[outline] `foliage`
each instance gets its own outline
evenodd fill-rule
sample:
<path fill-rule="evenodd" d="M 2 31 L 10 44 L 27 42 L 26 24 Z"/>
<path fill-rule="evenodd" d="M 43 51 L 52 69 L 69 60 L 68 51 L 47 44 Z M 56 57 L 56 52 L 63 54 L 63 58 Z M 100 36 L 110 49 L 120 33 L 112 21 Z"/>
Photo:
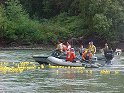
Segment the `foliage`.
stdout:
<path fill-rule="evenodd" d="M 6 25 L 6 23 L 7 19 L 5 14 L 5 10 L 2 4 L 0 7 L 0 31 L 1 35 L 0 33 L 0 38 L 1 40 L 4 36 L 5 38 L 5 32 L 7 23 Z"/>
<path fill-rule="evenodd" d="M 93 40 L 97 43 L 100 41 L 104 42 L 123 41 L 124 37 L 123 26 L 124 28 L 124 5 L 123 0 L 7 0 L 6 4 L 0 5 L 0 38 L 4 38 L 7 43 L 15 42 L 19 44 L 28 43 L 30 43 L 35 44 L 33 43 L 44 44 L 55 43 L 58 39 L 65 40 L 69 40 L 67 39 L 74 38 L 83 37 L 85 42 L 87 42 L 92 39 Z"/>
<path fill-rule="evenodd" d="M 124 15 L 123 9 L 124 7 L 119 4 L 118 0 L 80 0 L 80 6 L 82 18 L 84 19 L 84 28 L 87 29 L 88 33 L 87 32 L 87 37 L 85 38 L 89 37 L 94 39 L 98 40 L 96 39 L 105 40 L 105 42 L 111 42 L 109 41 L 114 40 L 118 38 L 119 25 L 120 21 L 122 25 L 123 21 Z M 114 35 L 116 32 L 116 34 L 113 38 L 113 33 Z M 94 36 L 94 38 L 93 36 L 92 38 L 92 34 Z M 98 35 L 96 36 L 95 37 L 94 35 Z"/>

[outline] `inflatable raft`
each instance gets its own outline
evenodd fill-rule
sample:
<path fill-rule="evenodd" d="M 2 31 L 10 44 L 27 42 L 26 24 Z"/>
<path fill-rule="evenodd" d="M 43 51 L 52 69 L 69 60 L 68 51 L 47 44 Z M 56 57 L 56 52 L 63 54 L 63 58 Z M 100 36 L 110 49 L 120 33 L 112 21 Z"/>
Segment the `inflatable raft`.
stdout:
<path fill-rule="evenodd" d="M 97 68 L 102 65 L 99 64 L 97 63 L 92 62 L 94 63 L 90 63 L 83 61 L 85 62 L 82 62 L 78 60 L 74 62 L 66 61 L 65 59 L 61 59 L 51 56 L 50 55 L 47 59 L 49 64 L 56 66 L 67 66 L 80 67 L 94 68 Z"/>
<path fill-rule="evenodd" d="M 53 56 L 58 58 L 65 59 L 66 57 L 66 55 L 62 54 L 60 55 L 58 52 L 54 50 L 54 51 L 51 52 L 50 55 L 34 55 L 32 56 L 34 60 L 40 64 L 44 64 L 47 65 L 49 64 L 47 59 L 49 56 Z"/>

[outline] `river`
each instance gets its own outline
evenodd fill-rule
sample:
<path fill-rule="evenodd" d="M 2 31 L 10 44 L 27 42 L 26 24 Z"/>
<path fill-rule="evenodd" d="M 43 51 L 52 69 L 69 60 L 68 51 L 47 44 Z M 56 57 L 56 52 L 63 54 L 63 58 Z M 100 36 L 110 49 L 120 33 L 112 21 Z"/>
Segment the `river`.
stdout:
<path fill-rule="evenodd" d="M 118 65 L 110 67 L 92 68 L 68 68 L 64 68 L 45 66 L 40 66 L 37 62 L 36 63 L 32 57 L 32 55 L 43 54 L 45 54 L 44 55 L 49 53 L 49 51 L 35 50 L 7 50 L 2 51 L 4 50 L 0 51 L 0 61 L 1 65 L 0 72 L 0 93 L 124 93 L 124 56 L 124 52 L 122 55 L 120 59 L 119 60 L 115 60 L 115 63 L 118 63 Z M 20 72 L 20 70 L 16 72 L 12 71 L 15 67 L 15 71 L 17 67 L 20 65 L 17 65 L 24 62 L 29 62 L 28 64 L 32 66 L 32 69 L 28 69 L 28 67 L 26 67 L 26 69 Z M 10 69 L 12 69 L 10 70 L 6 70 L 4 71 L 5 68 Z"/>

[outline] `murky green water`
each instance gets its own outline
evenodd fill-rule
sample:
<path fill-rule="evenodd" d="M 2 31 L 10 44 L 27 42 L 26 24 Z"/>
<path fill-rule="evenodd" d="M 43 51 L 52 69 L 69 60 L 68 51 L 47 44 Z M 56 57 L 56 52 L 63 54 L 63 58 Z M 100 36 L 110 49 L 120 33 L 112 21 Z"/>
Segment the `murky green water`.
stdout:
<path fill-rule="evenodd" d="M 39 69 L 37 68 L 33 70 L 30 70 L 24 71 L 21 73 L 8 73 L 6 74 L 0 73 L 0 93 L 124 93 L 124 58 L 122 55 L 121 60 L 116 60 L 115 62 L 119 64 L 119 66 L 106 67 L 98 68 L 83 69 L 67 68 L 51 68 L 47 67 Z M 14 51 L 0 51 L 0 62 L 10 62 L 10 64 L 13 64 L 13 62 L 18 62 L 27 61 L 34 62 L 35 65 L 38 66 L 40 65 L 34 61 L 32 57 L 31 58 L 32 55 L 41 54 L 41 53 L 44 54 L 49 53 L 45 51 L 33 50 L 16 50 Z"/>

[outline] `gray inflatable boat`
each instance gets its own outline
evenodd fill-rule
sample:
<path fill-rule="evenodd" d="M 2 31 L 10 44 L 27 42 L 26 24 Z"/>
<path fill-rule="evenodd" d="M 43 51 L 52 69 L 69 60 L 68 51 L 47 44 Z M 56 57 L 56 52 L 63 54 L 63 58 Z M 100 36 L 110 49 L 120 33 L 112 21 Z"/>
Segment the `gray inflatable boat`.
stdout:
<path fill-rule="evenodd" d="M 94 68 L 97 68 L 101 65 L 97 63 L 90 63 L 83 61 L 85 62 L 82 62 L 78 60 L 74 62 L 66 61 L 65 59 L 61 59 L 51 56 L 50 55 L 47 59 L 49 64 L 56 66 L 67 66 L 80 67 Z"/>

